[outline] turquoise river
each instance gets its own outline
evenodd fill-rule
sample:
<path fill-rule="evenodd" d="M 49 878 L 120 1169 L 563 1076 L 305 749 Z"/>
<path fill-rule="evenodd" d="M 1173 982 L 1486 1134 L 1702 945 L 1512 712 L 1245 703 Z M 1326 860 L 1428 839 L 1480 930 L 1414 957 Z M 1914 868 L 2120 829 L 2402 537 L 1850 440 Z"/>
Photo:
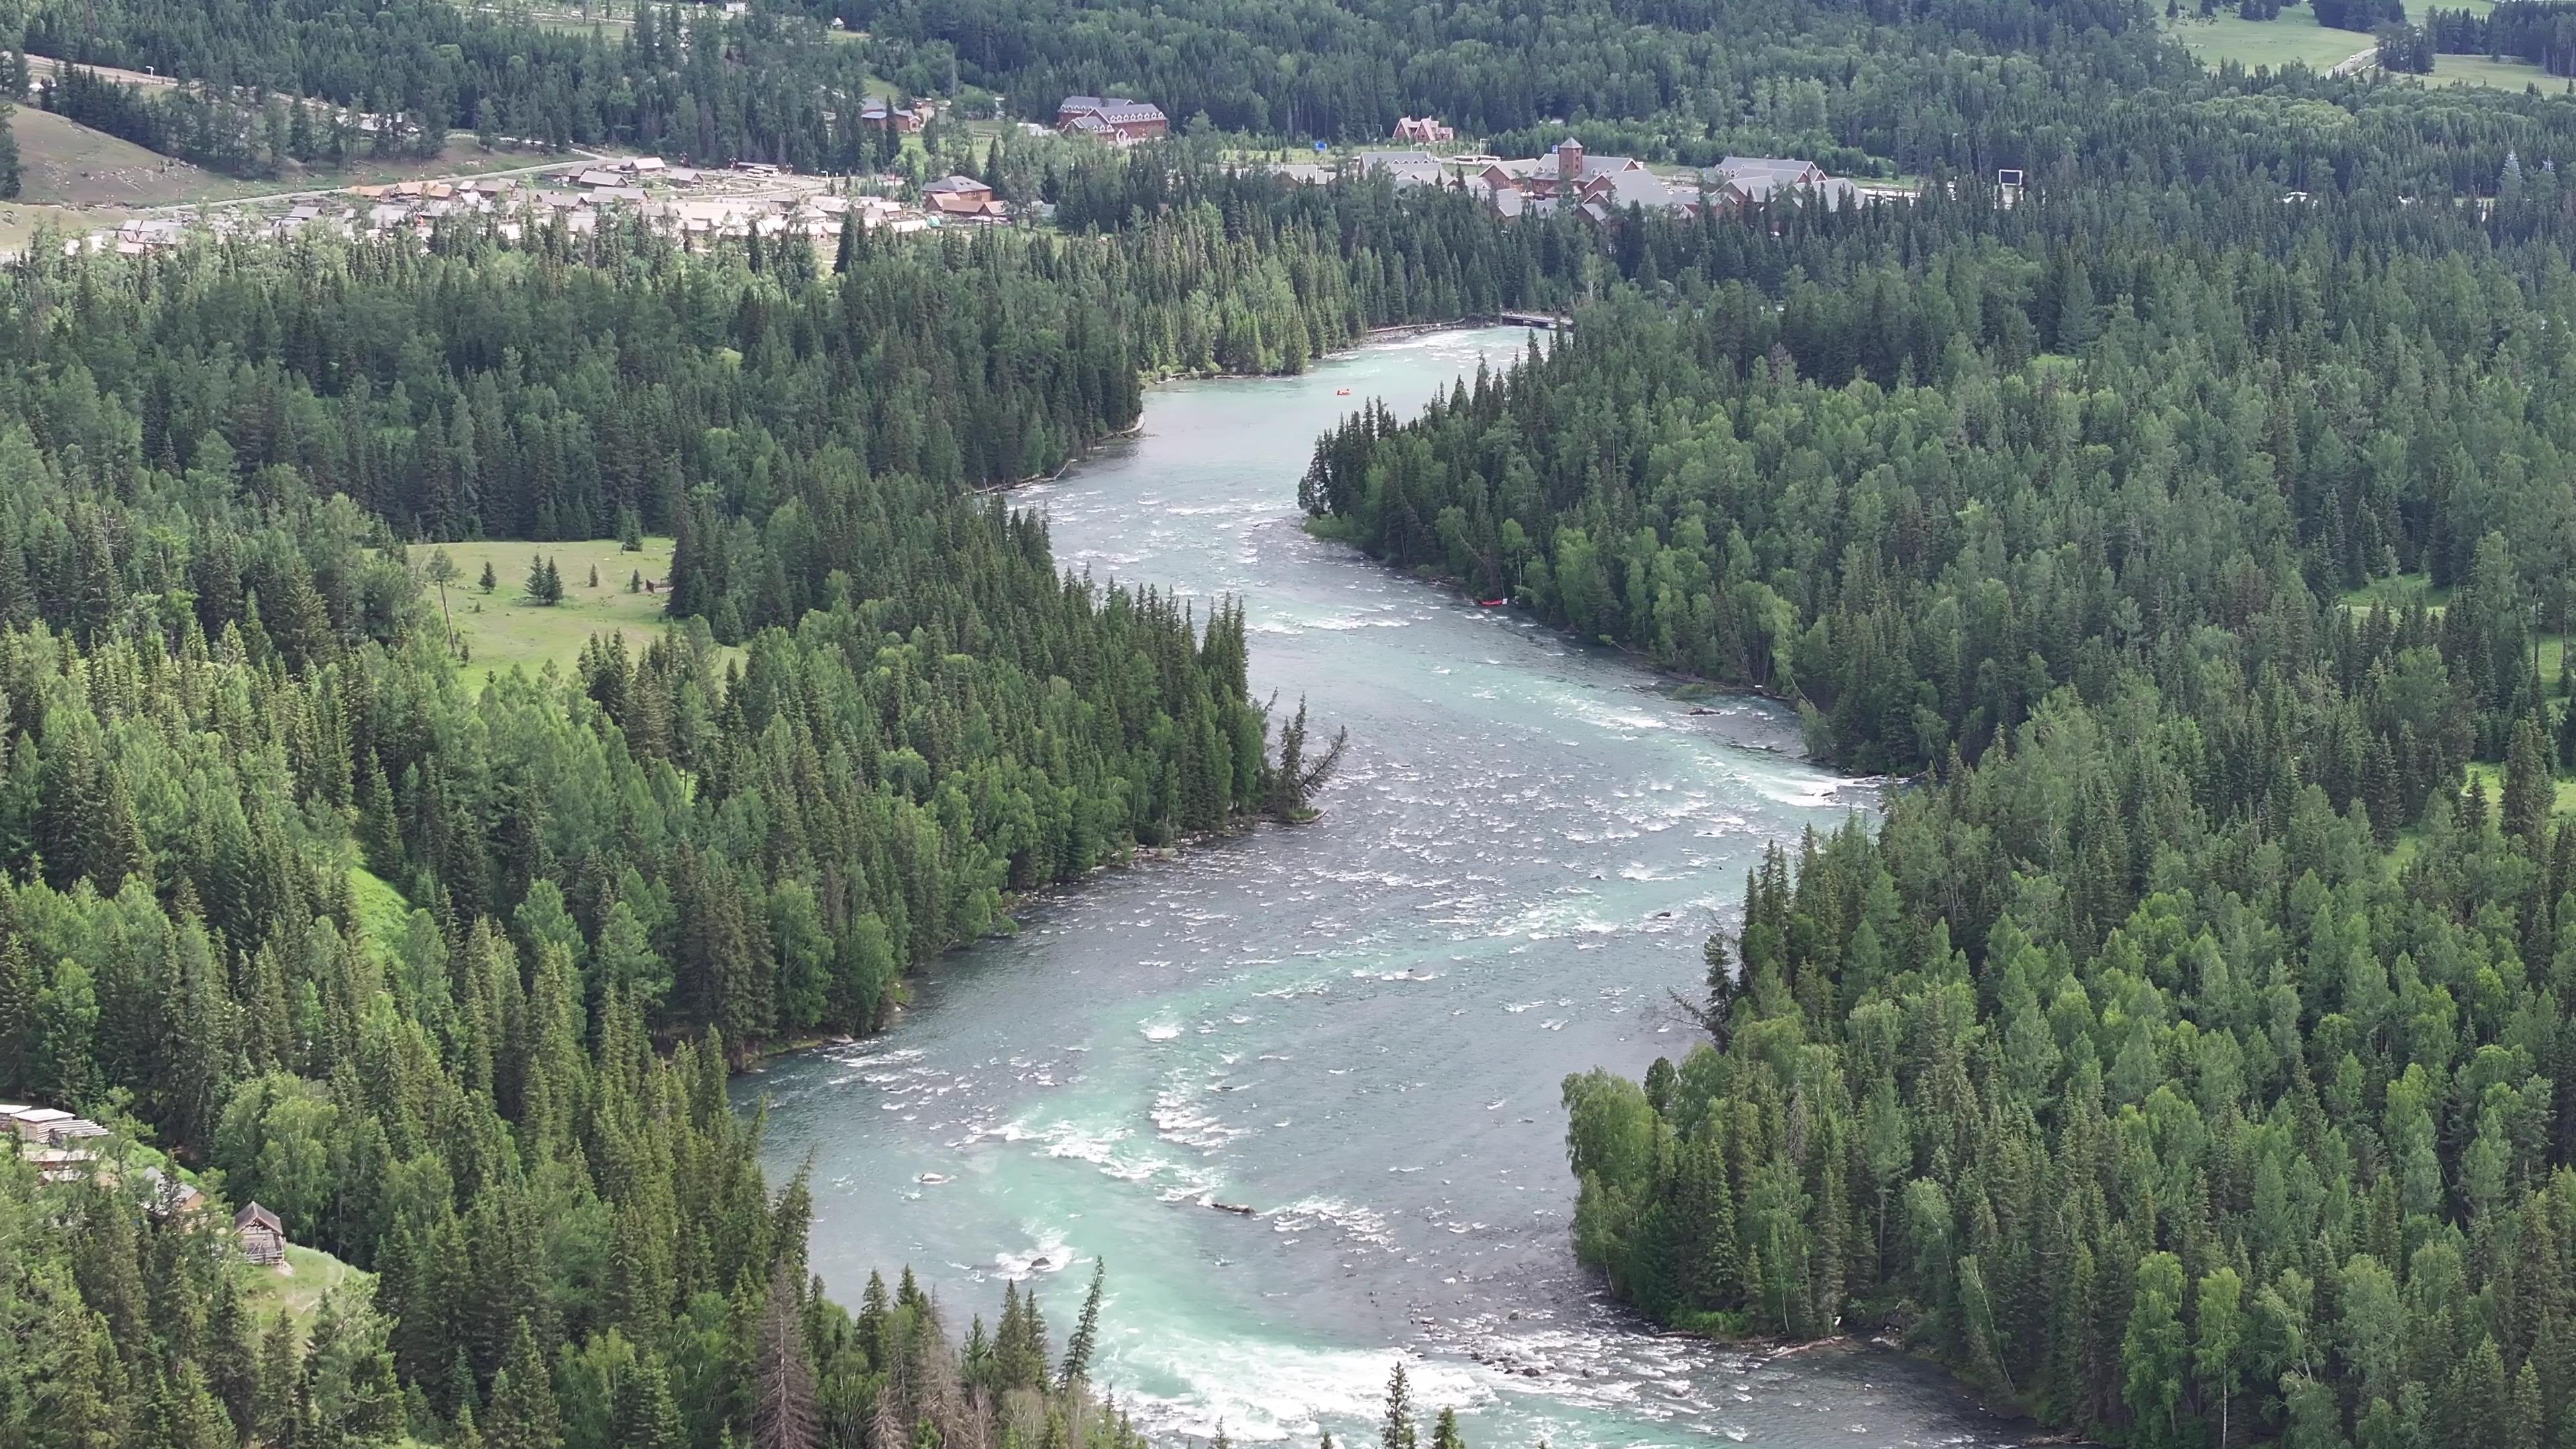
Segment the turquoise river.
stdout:
<path fill-rule="evenodd" d="M 1886 1350 L 1841 1345 L 1765 1357 L 1656 1333 L 1607 1301 L 1572 1260 L 1559 1081 L 1596 1065 L 1634 1074 L 1695 1038 L 1667 995 L 1697 987 L 1702 938 L 1731 914 L 1762 845 L 1874 808 L 1878 790 L 1801 764 L 1792 719 L 1752 700 L 1699 712 L 1634 663 L 1404 577 L 1299 529 L 1294 494 L 1316 434 L 1372 395 L 1408 414 L 1484 357 L 1506 361 L 1526 335 L 1494 329 L 1407 337 L 1327 361 L 1302 378 L 1181 383 L 1150 392 L 1140 434 L 1016 500 L 1050 514 L 1058 559 L 1097 576 L 1247 604 L 1256 690 L 1350 730 L 1355 743 L 1315 825 L 1262 830 L 1099 876 L 1021 911 L 1019 931 L 937 962 L 894 1029 L 865 1043 L 790 1056 L 740 1081 L 742 1101 L 771 1101 L 766 1155 L 775 1176 L 812 1161 L 815 1269 L 852 1304 L 872 1267 L 913 1266 L 959 1332 L 969 1313 L 994 1314 L 1006 1276 L 1033 1282 L 1060 1337 L 1098 1258 L 1110 1285 L 1096 1375 L 1163 1440 L 1226 1431 L 1237 1443 L 1373 1436 L 1380 1392 L 1399 1353 L 1425 1406 L 1455 1404 L 1477 1449 L 1704 1443 L 1773 1446 L 2002 1445 L 2021 1437 L 1945 1376 Z"/>

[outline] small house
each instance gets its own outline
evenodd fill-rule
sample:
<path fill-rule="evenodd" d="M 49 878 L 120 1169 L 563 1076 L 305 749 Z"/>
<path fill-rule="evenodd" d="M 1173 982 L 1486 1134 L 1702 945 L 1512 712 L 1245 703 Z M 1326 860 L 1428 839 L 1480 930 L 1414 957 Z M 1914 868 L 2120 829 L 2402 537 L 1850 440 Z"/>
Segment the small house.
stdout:
<path fill-rule="evenodd" d="M 10 1119 L 10 1125 L 18 1137 L 27 1142 L 48 1143 L 51 1129 L 58 1123 L 74 1120 L 73 1113 L 59 1109 L 38 1107 L 18 1110 Z"/>
<path fill-rule="evenodd" d="M 43 1147 L 27 1153 L 24 1159 L 34 1168 L 41 1182 L 48 1184 L 60 1184 L 94 1177 L 97 1171 L 98 1155 L 85 1149 L 66 1147 Z"/>
<path fill-rule="evenodd" d="M 54 1124 L 48 1129 L 45 1140 L 52 1146 L 69 1148 L 80 1142 L 109 1136 L 109 1128 L 88 1119 L 71 1118 Z"/>
<path fill-rule="evenodd" d="M 897 106 L 889 99 L 867 99 L 859 113 L 860 124 L 875 129 L 891 129 L 900 134 L 917 133 L 923 129 L 931 114 L 930 108 L 925 102 L 906 106 Z"/>
<path fill-rule="evenodd" d="M 1400 118 L 1393 130 L 1391 139 L 1418 144 L 1447 144 L 1455 140 L 1455 130 L 1432 117 L 1415 118 L 1406 116 Z"/>
<path fill-rule="evenodd" d="M 286 1236 L 277 1216 L 254 1201 L 243 1206 L 234 1217 L 234 1229 L 244 1259 L 254 1265 L 273 1266 L 283 1261 Z"/>

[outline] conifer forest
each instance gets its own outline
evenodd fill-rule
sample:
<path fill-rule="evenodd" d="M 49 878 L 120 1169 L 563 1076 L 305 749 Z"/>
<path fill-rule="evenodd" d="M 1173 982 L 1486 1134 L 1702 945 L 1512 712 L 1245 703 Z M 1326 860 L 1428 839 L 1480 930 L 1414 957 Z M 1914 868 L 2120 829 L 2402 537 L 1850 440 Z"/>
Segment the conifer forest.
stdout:
<path fill-rule="evenodd" d="M 477 145 L 525 162 L 650 155 L 894 186 L 955 174 L 1006 200 L 1012 223 L 686 240 L 613 209 L 377 235 L 197 233 L 172 247 L 91 246 L 49 224 L 0 267 L 0 1104 L 56 1115 L 0 1127 L 0 1449 L 1139 1449 L 1176 1442 L 1098 1370 L 1118 1329 L 1119 1265 L 943 1297 L 902 1261 L 826 1285 L 811 1172 L 779 1173 L 728 1081 L 780 1052 L 895 1029 L 934 963 L 1011 930 L 1029 903 L 1186 846 L 1286 849 L 1373 742 L 1266 684 L 1254 600 L 1192 596 L 1071 554 L 1016 489 L 1121 446 L 1166 380 L 1296 377 L 1376 336 L 1519 317 L 1558 324 L 1410 412 L 1355 396 L 1298 457 L 1296 537 L 1426 599 L 1449 588 L 1666 683 L 1763 700 L 1820 766 L 1871 782 L 1873 810 L 1773 840 L 1689 930 L 1704 963 L 1643 1070 L 1546 1075 L 1572 1257 L 1636 1319 L 1729 1345 L 1871 1338 L 1931 1361 L 2037 1429 L 2135 1449 L 2576 1449 L 2576 181 L 2576 2 L 2309 8 L 2377 60 L 2335 72 L 2194 56 L 2182 8 L 2118 0 L 1611 0 L 1399 6 L 1384 0 L 784 0 L 585 9 L 422 0 L 0 0 L 0 199 L 32 183 L 60 126 L 278 188 Z M 1417 114 L 1456 128 L 1443 153 L 1633 161 L 1698 202 L 1501 205 L 1480 161 L 1405 179 L 1362 158 Z M 1476 1429 L 1396 1365 L 1380 1449 L 1461 1449 Z M 1064 95 L 1151 99 L 1172 133 L 1126 144 L 1053 134 Z M 1868 186 L 1717 200 L 1742 157 L 1791 157 Z M 546 659 L 477 657 L 503 612 L 562 636 Z M 2528 68 L 2522 87 L 2440 84 L 2439 55 Z M 644 629 L 586 629 L 582 607 L 650 590 Z M 916 135 L 860 108 L 920 98 L 939 116 Z"/>

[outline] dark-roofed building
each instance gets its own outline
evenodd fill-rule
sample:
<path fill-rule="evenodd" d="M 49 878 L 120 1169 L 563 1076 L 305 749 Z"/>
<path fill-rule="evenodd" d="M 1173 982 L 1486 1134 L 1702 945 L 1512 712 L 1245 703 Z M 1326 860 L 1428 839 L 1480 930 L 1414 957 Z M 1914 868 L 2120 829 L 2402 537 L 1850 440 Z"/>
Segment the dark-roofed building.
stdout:
<path fill-rule="evenodd" d="M 924 187 L 924 207 L 933 214 L 951 220 L 983 222 L 1003 222 L 1009 219 L 1008 208 L 996 199 L 990 185 L 970 177 L 953 174 Z"/>
<path fill-rule="evenodd" d="M 1642 169 L 1607 174 L 1583 185 L 1578 192 L 1581 214 L 1598 223 L 1624 213 L 1632 206 L 1643 212 L 1697 213 L 1703 202 L 1703 194 L 1694 180 L 1671 181 L 1651 171 Z"/>
<path fill-rule="evenodd" d="M 1093 136 L 1125 143 L 1169 135 L 1169 119 L 1157 105 L 1122 97 L 1068 96 L 1060 104 L 1056 119 L 1057 129 L 1064 134 Z M 1083 125 L 1086 119 L 1097 124 Z"/>
<path fill-rule="evenodd" d="M 1769 178 L 1791 184 L 1815 184 L 1826 180 L 1826 173 L 1813 162 L 1789 158 L 1727 156 L 1721 159 L 1714 171 L 1722 178 Z"/>
<path fill-rule="evenodd" d="M 867 99 L 859 113 L 860 124 L 878 129 L 892 129 L 900 133 L 914 133 L 921 130 L 929 118 L 930 108 L 927 103 L 916 103 L 910 106 L 896 107 L 890 99 Z"/>

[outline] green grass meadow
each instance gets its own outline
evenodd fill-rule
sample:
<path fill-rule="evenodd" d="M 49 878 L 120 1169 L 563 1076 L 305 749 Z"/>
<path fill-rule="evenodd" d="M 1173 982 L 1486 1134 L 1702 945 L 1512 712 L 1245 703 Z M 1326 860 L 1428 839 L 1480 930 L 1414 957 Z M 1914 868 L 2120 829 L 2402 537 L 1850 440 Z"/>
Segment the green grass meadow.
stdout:
<path fill-rule="evenodd" d="M 667 537 L 650 537 L 639 552 L 625 552 L 615 539 L 538 543 L 510 541 L 414 545 L 409 554 L 414 565 L 422 565 L 440 549 L 456 564 L 459 579 L 446 588 L 445 608 L 465 652 L 465 667 L 483 679 L 518 666 L 534 674 L 550 662 L 568 671 L 591 636 L 613 631 L 623 634 L 630 650 L 639 651 L 667 625 L 660 586 L 670 572 L 675 542 Z M 525 584 L 532 559 L 540 555 L 554 560 L 564 585 L 564 599 L 550 607 L 527 598 Z M 656 584 L 658 592 L 629 591 L 630 580 L 638 574 Z M 478 581 L 488 563 L 496 586 L 487 594 Z M 436 605 L 439 591 L 432 587 L 428 598 Z M 589 583 L 594 569 L 599 583 Z"/>

